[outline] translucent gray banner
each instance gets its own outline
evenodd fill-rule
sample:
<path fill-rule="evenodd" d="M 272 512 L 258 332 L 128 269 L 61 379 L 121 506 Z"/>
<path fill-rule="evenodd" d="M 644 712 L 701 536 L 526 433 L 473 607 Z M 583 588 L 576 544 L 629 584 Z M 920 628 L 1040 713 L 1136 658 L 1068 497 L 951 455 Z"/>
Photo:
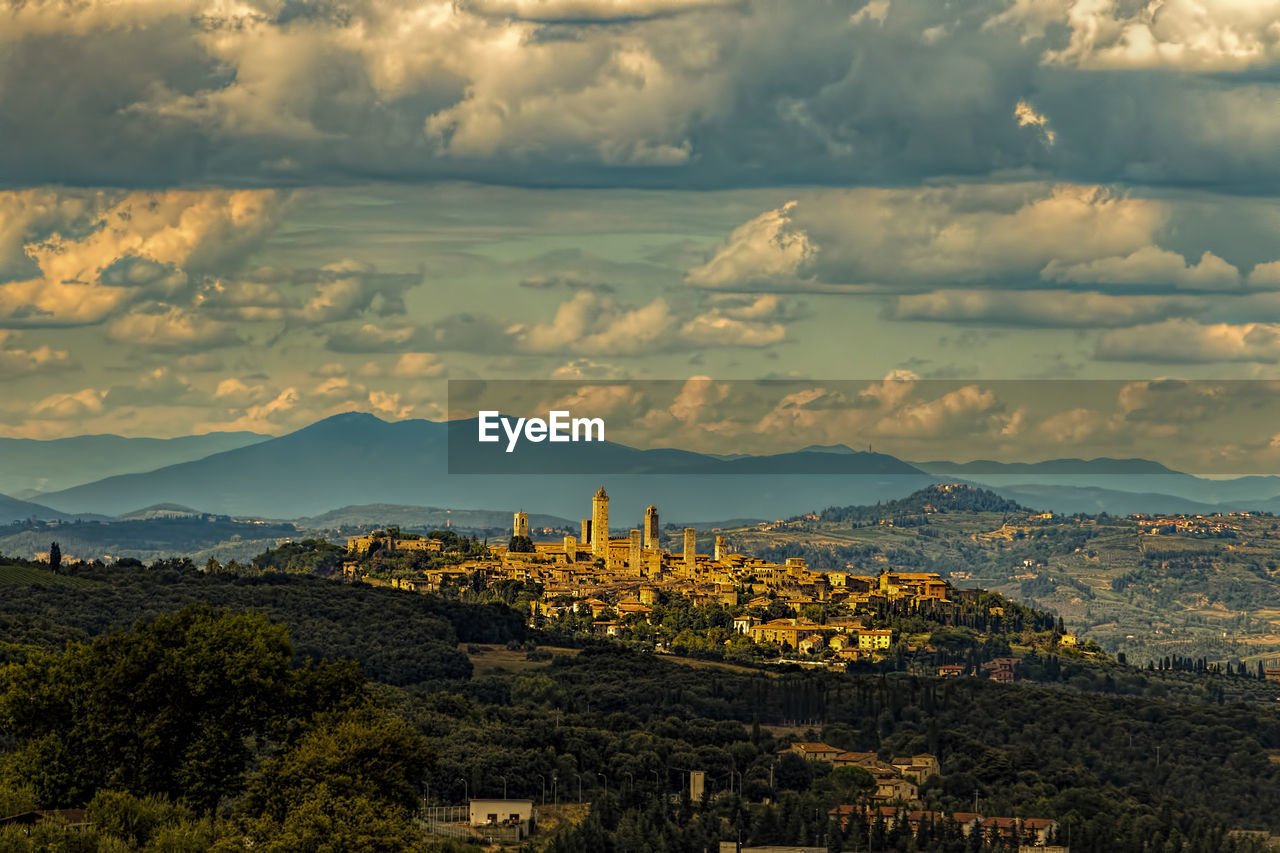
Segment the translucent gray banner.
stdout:
<path fill-rule="evenodd" d="M 982 477 L 985 482 L 1029 482 L 1051 476 L 1054 483 L 1115 488 L 1118 484 L 1097 478 L 1176 478 L 1187 474 L 1221 478 L 1280 473 L 1280 382 L 1183 380 L 919 380 L 905 374 L 877 380 L 797 380 L 723 381 L 699 377 L 682 380 L 450 380 L 449 386 L 448 462 L 451 474 L 694 474 L 927 476 L 933 479 Z"/>

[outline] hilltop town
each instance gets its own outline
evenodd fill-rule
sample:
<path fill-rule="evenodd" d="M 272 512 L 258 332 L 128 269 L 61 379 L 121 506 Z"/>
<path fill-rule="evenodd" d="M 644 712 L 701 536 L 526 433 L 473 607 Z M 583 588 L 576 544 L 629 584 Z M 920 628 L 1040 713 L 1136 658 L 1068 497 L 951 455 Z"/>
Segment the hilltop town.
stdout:
<path fill-rule="evenodd" d="M 1051 617 L 974 588 L 958 588 L 937 573 L 885 569 L 874 574 L 810 567 L 802 556 L 775 561 L 734 551 L 725 533 L 711 533 L 709 553 L 698 551 L 698 530 L 689 526 L 668 537 L 679 548 L 667 549 L 657 507 L 647 507 L 641 525 L 618 537 L 610 530 L 609 495 L 602 486 L 591 499 L 591 511 L 576 534 L 565 535 L 558 541 L 532 541 L 527 512 L 515 512 L 509 542 L 484 545 L 443 530 L 435 535 L 404 534 L 394 528 L 348 538 L 343 571 L 348 579 L 421 592 L 500 589 L 527 606 L 531 624 L 554 633 L 604 636 L 648 644 L 652 649 L 838 668 L 893 657 L 902 668 L 944 676 L 978 674 L 1002 681 L 1013 680 L 1021 657 L 1004 639 L 1011 634 L 1023 653 L 1098 655 L 1097 647 L 1081 642 Z"/>

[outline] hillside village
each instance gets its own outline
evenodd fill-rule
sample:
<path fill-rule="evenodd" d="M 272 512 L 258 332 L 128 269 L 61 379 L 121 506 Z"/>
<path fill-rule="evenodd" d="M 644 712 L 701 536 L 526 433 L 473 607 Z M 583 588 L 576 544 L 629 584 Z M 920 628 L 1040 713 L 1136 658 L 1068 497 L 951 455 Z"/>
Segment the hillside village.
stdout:
<path fill-rule="evenodd" d="M 986 643 L 978 655 L 973 648 L 989 635 L 1017 634 L 1025 651 L 1081 655 L 1099 654 L 1053 619 L 974 588 L 958 588 L 937 573 L 885 569 L 875 574 L 810 567 L 802 556 L 775 561 L 733 551 L 726 534 L 713 533 L 710 553 L 698 551 L 698 531 L 687 526 L 675 538 L 680 550 L 665 550 L 657 507 L 647 508 L 641 527 L 629 530 L 625 538 L 610 534 L 609 495 L 602 487 L 591 499 L 591 516 L 582 520 L 579 535 L 564 535 L 559 542 L 533 542 L 526 512 L 514 513 L 511 539 L 505 544 L 460 546 L 453 534 L 427 535 L 403 534 L 393 528 L 348 538 L 343 571 L 348 579 L 420 592 L 445 592 L 467 588 L 502 589 L 527 602 L 530 624 L 553 632 L 596 635 L 649 644 L 655 651 L 716 652 L 729 656 L 834 668 L 895 658 L 928 675 L 980 675 L 1001 681 L 1013 680 L 1020 660 L 1005 643 Z M 401 568 L 388 577 L 377 569 L 390 558 Z M 959 632 L 936 636 L 943 625 Z"/>

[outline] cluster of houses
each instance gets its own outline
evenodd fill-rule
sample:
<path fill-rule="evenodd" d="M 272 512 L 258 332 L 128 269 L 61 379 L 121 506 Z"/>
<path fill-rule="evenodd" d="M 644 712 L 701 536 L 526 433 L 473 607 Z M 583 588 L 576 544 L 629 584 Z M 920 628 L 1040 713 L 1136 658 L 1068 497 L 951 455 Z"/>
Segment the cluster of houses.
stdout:
<path fill-rule="evenodd" d="M 821 742 L 796 742 L 780 752 L 795 754 L 806 760 L 822 762 L 835 767 L 855 766 L 866 770 L 875 782 L 875 788 L 869 798 L 873 804 L 910 806 L 918 804 L 918 786 L 932 776 L 942 775 L 937 757 L 926 753 L 905 757 L 897 757 L 888 762 L 881 760 L 876 753 L 846 751 Z"/>
<path fill-rule="evenodd" d="M 1141 532 L 1150 535 L 1173 535 L 1232 536 L 1237 534 L 1242 530 L 1241 525 L 1219 515 L 1189 515 L 1185 514 L 1165 515 L 1134 514 L 1129 517 Z M 1245 512 L 1244 517 L 1249 517 Z"/>
<path fill-rule="evenodd" d="M 931 777 L 941 775 L 940 763 L 934 755 L 926 753 L 894 758 L 886 762 L 875 753 L 846 751 L 822 742 L 792 742 L 782 753 L 793 753 L 807 760 L 826 763 L 834 767 L 856 766 L 866 770 L 874 781 L 875 787 L 864 803 L 838 805 L 828 813 L 846 829 L 855 818 L 867 824 L 882 821 L 886 832 L 904 821 L 915 834 L 925 824 L 941 827 L 949 821 L 954 822 L 965 836 L 979 831 L 984 838 L 998 838 L 1019 844 L 1019 849 L 1039 853 L 1067 853 L 1066 848 L 1055 845 L 1058 827 L 1057 822 L 1046 818 L 991 817 L 969 812 L 944 813 L 922 810 L 918 786 Z"/>
<path fill-rule="evenodd" d="M 1020 853 L 1068 853 L 1068 849 L 1056 843 L 1059 827 L 1057 822 L 1048 818 L 991 817 L 972 812 L 943 812 L 919 810 L 907 810 L 891 806 L 870 806 L 859 804 L 843 804 L 830 809 L 828 815 L 846 830 L 854 819 L 869 824 L 880 820 L 888 832 L 903 823 L 915 834 L 924 826 L 940 828 L 953 822 L 966 837 L 976 832 L 982 837 L 1016 843 Z"/>

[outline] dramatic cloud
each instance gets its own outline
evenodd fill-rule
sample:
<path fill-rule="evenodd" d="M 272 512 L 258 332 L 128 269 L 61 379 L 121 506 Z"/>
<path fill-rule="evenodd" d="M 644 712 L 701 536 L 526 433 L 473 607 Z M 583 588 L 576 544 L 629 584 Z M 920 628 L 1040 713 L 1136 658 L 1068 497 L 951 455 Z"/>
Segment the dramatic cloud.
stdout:
<path fill-rule="evenodd" d="M 770 183 L 886 184 L 930 177 L 1039 174 L 1067 180 L 1216 185 L 1248 192 L 1280 184 L 1280 169 L 1267 142 L 1280 130 L 1276 85 L 1267 75 L 1228 77 L 1218 72 L 1266 70 L 1278 60 L 1275 0 L 977 0 L 962 5 L 913 0 L 837 4 L 806 0 L 782 5 L 764 0 L 355 0 L 342 6 L 196 0 L 68 4 L 39 0 L 12 6 L 1 34 L 0 113 L 6 146 L 0 151 L 0 179 L 12 187 L 64 182 L 84 185 L 289 184 L 368 179 L 479 179 L 489 183 L 724 187 Z"/>
<path fill-rule="evenodd" d="M 821 192 L 764 213 L 734 231 L 710 259 L 686 273 L 688 284 L 709 287 L 867 291 L 981 284 L 1024 288 L 1029 283 L 1071 285 L 1116 285 L 1132 291 L 1134 285 L 1212 291 L 1240 285 L 1239 270 L 1212 252 L 1204 251 L 1192 261 L 1164 246 L 1180 210 L 1174 202 L 1139 197 L 1092 185 L 1015 184 L 901 189 L 855 189 Z"/>
<path fill-rule="evenodd" d="M 0 283 L 0 327 L 68 326 L 97 323 L 144 300 L 183 299 L 195 279 L 241 260 L 273 226 L 284 199 L 275 192 L 213 190 L 152 193 L 0 193 L 0 270 L 7 270 L 11 279 Z"/>
<path fill-rule="evenodd" d="M 791 216 L 798 202 L 792 201 L 775 210 L 764 213 L 733 231 L 723 247 L 706 263 L 689 271 L 686 279 L 692 284 L 710 287 L 717 287 L 755 281 L 790 280 L 815 252 L 805 231 L 791 229 Z"/>
<path fill-rule="evenodd" d="M 1236 71 L 1280 60 L 1280 3 L 1275 0 L 1150 0 L 1146 4 L 1121 3 L 1116 0 L 1059 0 L 1034 4 L 1021 0 L 1001 17 L 1010 22 L 1022 20 L 1024 25 L 1043 30 L 1045 11 L 1056 12 L 1055 18 L 1065 18 L 1071 30 L 1069 45 L 1046 53 L 1044 61 L 1093 69 L 1168 68 L 1201 71 Z"/>

